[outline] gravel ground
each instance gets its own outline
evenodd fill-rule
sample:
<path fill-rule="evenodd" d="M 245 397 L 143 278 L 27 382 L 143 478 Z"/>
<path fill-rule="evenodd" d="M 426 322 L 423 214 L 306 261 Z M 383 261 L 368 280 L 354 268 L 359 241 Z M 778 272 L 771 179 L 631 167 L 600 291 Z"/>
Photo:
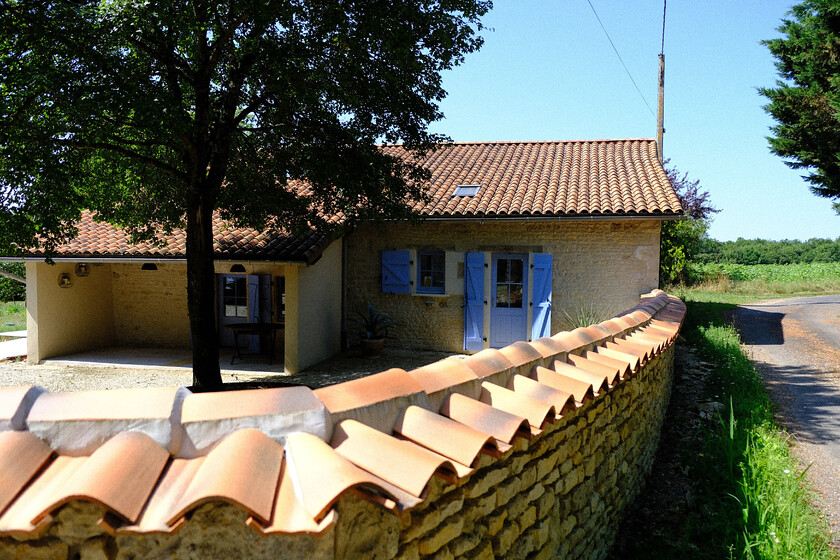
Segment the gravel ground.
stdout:
<path fill-rule="evenodd" d="M 142 367 L 80 366 L 28 365 L 24 362 L 5 361 L 0 363 L 0 386 L 40 385 L 52 392 L 63 392 L 140 387 L 186 386 L 192 385 L 192 374 L 190 369 L 181 367 Z M 409 370 L 446 358 L 457 359 L 467 356 L 439 352 L 386 349 L 381 356 L 374 358 L 364 358 L 356 351 L 350 351 L 320 363 L 292 376 L 242 373 L 223 374 L 223 382 L 283 382 L 316 388 L 339 383 L 394 368 Z"/>

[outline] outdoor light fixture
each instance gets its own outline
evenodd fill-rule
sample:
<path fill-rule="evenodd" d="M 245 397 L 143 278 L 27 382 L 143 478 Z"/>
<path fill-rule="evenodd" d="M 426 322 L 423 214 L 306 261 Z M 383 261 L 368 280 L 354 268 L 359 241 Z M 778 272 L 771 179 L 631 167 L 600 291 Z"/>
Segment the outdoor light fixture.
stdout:
<path fill-rule="evenodd" d="M 232 273 L 242 273 L 246 272 L 246 271 L 245 267 L 241 264 L 234 264 L 230 269 L 231 274 Z"/>
<path fill-rule="evenodd" d="M 141 270 L 149 270 L 153 271 L 158 269 L 155 263 L 145 263 L 141 266 Z"/>
<path fill-rule="evenodd" d="M 75 273 L 77 277 L 87 277 L 90 272 L 90 265 L 87 263 L 77 263 L 75 266 Z"/>
<path fill-rule="evenodd" d="M 70 288 L 73 284 L 72 276 L 68 273 L 60 273 L 58 277 L 58 283 L 59 287 L 64 288 Z"/>

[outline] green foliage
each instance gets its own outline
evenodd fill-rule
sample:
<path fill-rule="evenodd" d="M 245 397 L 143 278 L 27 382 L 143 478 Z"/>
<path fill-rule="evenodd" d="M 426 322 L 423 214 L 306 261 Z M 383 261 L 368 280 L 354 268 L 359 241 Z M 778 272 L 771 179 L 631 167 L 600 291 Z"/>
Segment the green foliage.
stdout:
<path fill-rule="evenodd" d="M 9 331 L 26 330 L 26 315 L 25 304 L 22 302 L 7 302 L 5 303 L 0 303 L 0 333 Z"/>
<path fill-rule="evenodd" d="M 699 180 L 690 181 L 687 173 L 680 175 L 676 168 L 670 168 L 665 171 L 683 209 L 684 219 L 680 221 L 663 221 L 660 234 L 660 285 L 683 284 L 687 282 L 687 265 L 701 249 L 706 239 L 706 233 L 712 214 L 719 212 L 709 201 L 709 192 L 701 190 Z M 665 160 L 666 164 L 671 160 Z"/>
<path fill-rule="evenodd" d="M 53 246 L 85 208 L 146 238 L 189 221 L 189 209 L 197 197 L 233 221 L 260 228 L 273 225 L 307 229 L 312 223 L 326 229 L 325 217 L 341 212 L 351 220 L 406 212 L 405 195 L 420 198 L 425 172 L 378 149 L 377 142 L 404 142 L 407 148 L 427 149 L 444 139 L 427 131 L 427 124 L 441 117 L 438 104 L 444 96 L 440 75 L 482 44 L 475 32 L 491 3 L 480 0 L 345 3 L 336 1 L 255 2 L 251 0 L 220 2 L 179 1 L 50 3 L 39 0 L 12 0 L 0 12 L 0 72 L 0 208 L 0 246 Z M 305 179 L 310 187 L 305 193 L 289 186 L 294 179 Z"/>
<path fill-rule="evenodd" d="M 707 224 L 705 220 L 688 218 L 683 220 L 663 222 L 660 235 L 660 281 L 661 285 L 681 283 L 687 283 L 689 279 L 688 272 L 689 262 L 699 251 L 706 234 Z"/>
<path fill-rule="evenodd" d="M 840 240 L 818 239 L 810 239 L 806 241 L 790 240 L 774 241 L 758 239 L 749 240 L 740 238 L 738 240 L 722 242 L 709 239 L 703 241 L 695 257 L 695 261 L 705 263 L 712 262 L 750 265 L 757 264 L 787 264 L 821 262 L 840 262 Z"/>
<path fill-rule="evenodd" d="M 351 327 L 355 329 L 361 338 L 368 339 L 375 339 L 388 338 L 388 330 L 396 324 L 392 317 L 386 313 L 382 312 L 378 312 L 372 304 L 368 304 L 365 313 L 360 312 L 356 312 L 357 317 L 351 317 L 349 320 Z"/>
<path fill-rule="evenodd" d="M 693 541 L 703 544 L 704 557 L 713 558 L 728 557 L 742 559 L 787 559 L 791 558 L 826 559 L 838 557 L 829 546 L 829 530 L 811 505 L 812 496 L 805 486 L 795 460 L 790 454 L 788 440 L 773 420 L 773 405 L 754 366 L 741 349 L 739 337 L 733 327 L 722 323 L 720 312 L 722 304 L 689 302 L 688 317 L 693 317 L 690 327 L 687 323 L 688 336 L 699 348 L 705 359 L 716 365 L 709 378 L 709 397 L 729 405 L 729 409 L 710 434 L 698 458 L 697 471 L 701 481 L 703 507 L 700 511 L 701 518 L 695 520 Z"/>
<path fill-rule="evenodd" d="M 771 151 L 786 159 L 786 164 L 795 169 L 803 169 L 811 171 L 804 178 L 811 183 L 811 190 L 820 197 L 840 198 L 840 119 L 837 114 L 840 103 L 840 57 L 837 52 L 840 41 L 840 4 L 833 0 L 807 0 L 792 7 L 789 16 L 778 29 L 784 36 L 764 42 L 775 58 L 780 79 L 774 88 L 761 88 L 760 92 L 770 100 L 764 109 L 779 123 L 772 128 L 774 136 L 769 139 Z"/>
<path fill-rule="evenodd" d="M 561 310 L 568 324 L 569 328 L 573 329 L 581 327 L 587 327 L 594 324 L 602 322 L 608 318 L 594 303 L 582 303 L 570 312 L 565 309 Z"/>
<path fill-rule="evenodd" d="M 718 263 L 690 264 L 689 275 L 697 289 L 715 292 L 748 294 L 755 295 L 774 295 L 830 293 L 840 292 L 840 262 L 818 263 L 783 265 L 745 265 Z"/>
<path fill-rule="evenodd" d="M 24 300 L 26 295 L 26 285 L 15 280 L 4 276 L 0 276 L 0 302 L 4 302 Z M 13 263 L 1 262 L 0 269 L 10 272 L 19 276 L 25 277 L 25 265 L 22 263 Z"/>
<path fill-rule="evenodd" d="M 683 296 L 688 308 L 681 334 L 711 368 L 706 374 L 703 399 L 722 404 L 723 411 L 694 438 L 689 434 L 680 442 L 679 461 L 693 482 L 690 502 L 679 518 L 661 527 L 661 533 L 639 534 L 635 543 L 635 552 L 627 557 L 698 560 L 717 560 L 723 558 L 742 560 L 837 559 L 837 553 L 830 548 L 830 534 L 826 525 L 812 505 L 813 496 L 804 483 L 802 473 L 790 451 L 787 437 L 774 422 L 773 406 L 757 370 L 742 349 L 737 331 L 724 320 L 724 313 L 745 299 L 705 293 L 690 290 Z M 668 484 L 662 480 L 651 480 L 648 484 Z"/>

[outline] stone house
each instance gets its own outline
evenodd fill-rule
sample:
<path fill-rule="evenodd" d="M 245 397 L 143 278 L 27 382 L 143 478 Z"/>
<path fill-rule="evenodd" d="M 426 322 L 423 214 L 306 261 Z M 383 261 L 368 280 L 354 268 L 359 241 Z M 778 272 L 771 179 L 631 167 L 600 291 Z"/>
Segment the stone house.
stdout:
<path fill-rule="evenodd" d="M 416 224 L 396 223 L 363 226 L 345 236 L 345 309 L 360 310 L 369 302 L 392 316 L 399 323 L 393 334 L 406 346 L 454 351 L 478 351 L 547 336 L 569 326 L 568 318 L 586 314 L 593 323 L 632 307 L 642 294 L 658 287 L 660 223 L 664 220 L 678 218 L 683 210 L 658 158 L 654 140 L 599 140 L 564 142 L 457 143 L 435 153 L 423 163 L 432 173 L 429 203 L 418 206 L 423 219 Z M 399 156 L 400 148 L 386 148 Z"/>
<path fill-rule="evenodd" d="M 360 226 L 333 240 L 316 234 L 304 239 L 281 232 L 260 232 L 229 227 L 220 220 L 214 222 L 220 342 L 232 345 L 229 324 L 239 322 L 271 322 L 285 325 L 278 337 L 286 372 L 293 373 L 341 351 L 347 317 L 371 304 L 395 317 L 397 344 L 417 348 L 472 352 L 547 336 L 566 325 L 566 318 L 584 311 L 594 319 L 604 319 L 633 306 L 640 296 L 658 286 L 660 222 L 681 216 L 681 205 L 657 157 L 655 140 L 641 139 L 539 142 L 457 143 L 440 148 L 422 163 L 432 173 L 428 201 L 416 205 L 422 220 Z M 176 231 L 159 246 L 130 243 L 125 232 L 84 215 L 77 238 L 60 248 L 51 266 L 37 253 L 27 254 L 28 358 L 32 362 L 101 346 L 189 347 L 183 231 Z M 392 146 L 382 148 L 397 156 L 405 156 L 403 148 Z"/>

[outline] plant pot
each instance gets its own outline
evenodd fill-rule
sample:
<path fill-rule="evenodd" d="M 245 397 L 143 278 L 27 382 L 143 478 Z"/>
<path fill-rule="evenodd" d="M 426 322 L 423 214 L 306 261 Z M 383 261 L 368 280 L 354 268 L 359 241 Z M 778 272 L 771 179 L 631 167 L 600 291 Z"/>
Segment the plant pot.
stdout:
<path fill-rule="evenodd" d="M 363 356 L 368 357 L 375 357 L 380 355 L 384 347 L 385 340 L 384 338 L 374 339 L 360 339 L 360 345 Z"/>

